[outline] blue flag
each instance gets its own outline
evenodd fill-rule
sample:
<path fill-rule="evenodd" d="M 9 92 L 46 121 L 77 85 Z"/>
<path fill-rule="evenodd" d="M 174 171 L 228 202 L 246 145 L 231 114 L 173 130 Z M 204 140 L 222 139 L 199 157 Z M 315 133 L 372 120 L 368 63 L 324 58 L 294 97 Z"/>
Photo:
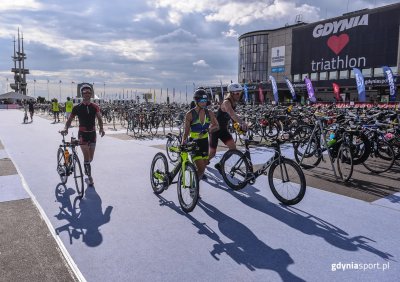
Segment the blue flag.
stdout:
<path fill-rule="evenodd" d="M 397 90 L 394 81 L 394 77 L 391 68 L 387 67 L 388 66 L 383 66 L 382 68 L 389 85 L 390 95 L 389 101 L 392 102 L 396 101 Z"/>
<path fill-rule="evenodd" d="M 366 96 L 365 89 L 364 78 L 361 72 L 358 68 L 353 68 L 354 74 L 356 80 L 358 93 L 360 102 L 366 102 Z"/>
<path fill-rule="evenodd" d="M 279 100 L 278 94 L 278 90 L 276 82 L 273 76 L 269 76 L 269 78 L 272 84 L 274 99 L 277 104 Z"/>
<path fill-rule="evenodd" d="M 288 87 L 292 95 L 293 102 L 294 101 L 296 100 L 296 95 L 295 90 L 292 84 L 288 78 L 286 77 L 285 76 L 285 80 Z"/>
<path fill-rule="evenodd" d="M 246 84 L 243 85 L 244 93 L 244 99 L 247 104 L 248 101 L 248 89 Z"/>

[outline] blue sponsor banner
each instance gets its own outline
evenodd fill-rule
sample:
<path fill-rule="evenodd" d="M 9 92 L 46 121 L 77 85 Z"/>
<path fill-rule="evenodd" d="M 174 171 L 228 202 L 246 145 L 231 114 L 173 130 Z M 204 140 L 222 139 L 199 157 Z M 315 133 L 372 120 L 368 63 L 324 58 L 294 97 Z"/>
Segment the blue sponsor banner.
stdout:
<path fill-rule="evenodd" d="M 271 70 L 272 73 L 278 73 L 285 72 L 285 67 L 272 67 Z"/>
<path fill-rule="evenodd" d="M 366 98 L 365 87 L 364 78 L 359 68 L 353 68 L 354 74 L 356 80 L 358 93 L 360 102 L 366 102 Z"/>
<path fill-rule="evenodd" d="M 286 77 L 285 76 L 285 81 L 292 95 L 293 100 L 295 101 L 296 99 L 296 94 L 293 86 L 289 79 Z"/>
<path fill-rule="evenodd" d="M 392 102 L 396 101 L 397 90 L 396 87 L 394 80 L 394 77 L 391 68 L 390 68 L 387 66 L 383 66 L 382 68 L 389 85 L 390 95 L 389 101 Z"/>
<path fill-rule="evenodd" d="M 248 101 L 248 88 L 246 84 L 243 85 L 244 95 L 244 99 L 247 104 Z"/>
<path fill-rule="evenodd" d="M 276 82 L 273 76 L 269 76 L 270 82 L 271 80 L 273 90 L 274 100 L 277 103 L 279 101 L 278 92 L 278 90 Z"/>

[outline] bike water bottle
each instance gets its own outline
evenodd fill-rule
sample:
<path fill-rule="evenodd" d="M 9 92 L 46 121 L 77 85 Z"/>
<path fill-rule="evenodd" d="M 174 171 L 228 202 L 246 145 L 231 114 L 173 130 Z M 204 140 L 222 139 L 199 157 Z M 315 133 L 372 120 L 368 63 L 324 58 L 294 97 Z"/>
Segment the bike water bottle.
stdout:
<path fill-rule="evenodd" d="M 69 152 L 67 148 L 64 152 L 65 163 L 68 165 L 69 163 Z"/>
<path fill-rule="evenodd" d="M 244 132 L 241 128 L 240 124 L 238 122 L 234 122 L 234 126 L 233 124 L 235 130 L 240 134 L 244 134 Z"/>
<path fill-rule="evenodd" d="M 327 143 L 328 147 L 329 147 L 333 146 L 336 142 L 335 135 L 332 131 L 329 136 L 329 141 Z"/>

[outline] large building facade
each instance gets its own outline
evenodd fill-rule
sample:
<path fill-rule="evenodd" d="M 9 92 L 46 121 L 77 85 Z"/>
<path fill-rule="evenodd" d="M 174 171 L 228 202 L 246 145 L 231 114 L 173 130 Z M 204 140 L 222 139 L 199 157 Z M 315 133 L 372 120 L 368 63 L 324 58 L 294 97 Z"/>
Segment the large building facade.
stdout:
<path fill-rule="evenodd" d="M 367 101 L 386 101 L 389 96 L 389 88 L 382 67 L 386 66 L 390 67 L 395 77 L 395 83 L 398 91 L 400 84 L 399 74 L 400 58 L 400 3 L 373 9 L 367 9 L 345 14 L 339 17 L 308 24 L 300 22 L 294 25 L 282 27 L 278 29 L 257 31 L 242 34 L 239 39 L 238 81 L 247 85 L 253 98 L 258 99 L 258 93 L 261 88 L 268 101 L 272 99 L 272 89 L 268 77 L 273 76 L 277 83 L 280 101 L 288 101 L 292 97 L 285 82 L 285 78 L 291 80 L 298 96 L 304 100 L 308 97 L 304 78 L 311 79 L 318 101 L 330 101 L 334 100 L 333 91 L 333 82 L 339 85 L 342 98 L 348 101 L 358 101 L 358 95 L 356 81 L 354 77 L 353 68 L 359 68 L 364 76 L 365 81 Z M 399 94 L 396 100 L 400 100 Z"/>

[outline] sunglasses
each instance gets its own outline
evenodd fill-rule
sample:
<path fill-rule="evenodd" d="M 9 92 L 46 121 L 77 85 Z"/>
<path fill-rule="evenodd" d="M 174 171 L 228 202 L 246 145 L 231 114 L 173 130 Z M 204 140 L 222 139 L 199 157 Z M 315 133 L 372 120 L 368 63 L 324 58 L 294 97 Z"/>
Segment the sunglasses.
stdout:
<path fill-rule="evenodd" d="M 91 90 L 85 90 L 81 92 L 84 94 L 91 94 Z"/>
<path fill-rule="evenodd" d="M 199 102 L 203 102 L 203 103 L 208 101 L 206 100 L 208 99 L 200 99 Z"/>

